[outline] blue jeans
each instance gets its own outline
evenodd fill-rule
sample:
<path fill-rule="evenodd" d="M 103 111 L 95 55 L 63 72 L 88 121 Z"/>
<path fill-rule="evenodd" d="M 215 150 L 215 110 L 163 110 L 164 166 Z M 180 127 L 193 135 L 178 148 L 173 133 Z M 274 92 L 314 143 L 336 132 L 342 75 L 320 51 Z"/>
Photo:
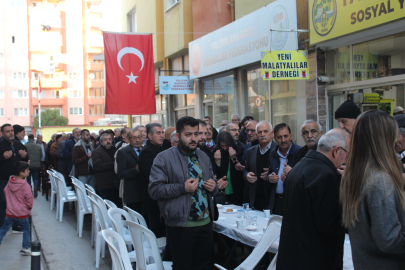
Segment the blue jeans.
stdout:
<path fill-rule="evenodd" d="M 30 169 L 29 177 L 28 175 L 27 181 L 30 186 L 31 186 L 31 176 L 34 183 L 34 188 L 38 188 L 38 180 L 39 168 L 30 168 L 29 171 Z"/>
<path fill-rule="evenodd" d="M 6 207 L 7 205 L 5 196 L 4 189 L 6 186 L 8 182 L 8 180 L 0 180 L 0 226 L 2 226 L 4 222 L 6 215 Z"/>
<path fill-rule="evenodd" d="M 95 176 L 94 174 L 90 174 L 86 176 L 78 176 L 78 180 L 80 180 L 83 184 L 87 184 L 93 187 L 94 189 L 95 187 Z"/>
<path fill-rule="evenodd" d="M 12 218 L 6 217 L 2 227 L 0 230 L 0 246 L 4 237 L 13 223 L 15 223 L 21 228 L 23 232 L 23 236 L 22 247 L 24 249 L 28 249 L 30 246 L 30 227 L 29 223 L 28 218 L 22 219 Z"/>

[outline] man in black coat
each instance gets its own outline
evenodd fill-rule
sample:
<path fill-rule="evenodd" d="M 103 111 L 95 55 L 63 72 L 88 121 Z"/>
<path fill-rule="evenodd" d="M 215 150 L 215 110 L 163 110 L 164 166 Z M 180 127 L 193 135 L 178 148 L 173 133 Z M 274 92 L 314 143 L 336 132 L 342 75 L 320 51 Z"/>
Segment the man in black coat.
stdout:
<path fill-rule="evenodd" d="M 3 224 L 5 219 L 6 211 L 6 200 L 4 192 L 4 189 L 8 182 L 11 175 L 14 175 L 13 169 L 14 167 L 14 163 L 18 161 L 23 161 L 28 162 L 29 158 L 28 156 L 26 147 L 19 141 L 15 140 L 13 127 L 9 124 L 4 124 L 1 129 L 3 135 L 3 139 L 0 143 L 0 228 Z M 13 225 L 12 231 L 18 231 L 17 226 Z M 21 229 L 18 230 L 21 231 Z"/>
<path fill-rule="evenodd" d="M 202 151 L 209 156 L 210 156 L 211 152 L 207 146 L 206 143 L 206 137 L 208 132 L 207 125 L 205 122 L 199 119 L 196 120 L 199 122 L 199 134 L 198 149 Z"/>
<path fill-rule="evenodd" d="M 148 139 L 145 146 L 141 152 L 139 156 L 139 163 L 138 163 L 143 182 L 142 187 L 142 212 L 146 215 L 149 222 L 149 227 L 152 232 L 159 238 L 165 236 L 164 233 L 165 224 L 160 218 L 160 213 L 157 201 L 151 198 L 148 191 L 149 177 L 153 162 L 155 158 L 162 150 L 162 145 L 164 138 L 164 133 L 163 129 L 161 125 L 157 123 L 152 123 L 148 125 L 147 132 Z"/>
<path fill-rule="evenodd" d="M 283 223 L 281 230 L 277 264 L 277 270 L 303 269 L 318 270 L 341 270 L 343 266 L 343 251 L 345 235 L 345 230 L 342 224 L 342 210 L 339 201 L 339 195 L 341 176 L 336 169 L 346 161 L 346 156 L 350 146 L 350 138 L 340 130 L 332 130 L 325 134 L 319 141 L 317 151 L 310 151 L 289 173 L 284 184 L 285 197 Z"/>
<path fill-rule="evenodd" d="M 211 125 L 212 129 L 212 137 L 213 141 L 216 141 L 218 135 L 218 131 L 216 129 L 212 124 L 211 121 L 210 116 L 205 116 L 204 118 L 204 122 L 206 122 L 206 123 Z"/>
<path fill-rule="evenodd" d="M 268 207 L 270 196 L 270 185 L 267 180 L 269 168 L 269 160 L 271 151 L 278 145 L 272 140 L 273 136 L 273 132 L 271 124 L 265 121 L 260 121 L 256 126 L 255 130 L 259 139 L 259 144 L 254 146 L 247 150 L 246 161 L 245 165 L 244 178 L 248 185 L 248 198 L 250 206 L 251 207 L 259 210 L 268 209 Z M 251 122 L 248 127 L 251 128 Z"/>
<path fill-rule="evenodd" d="M 123 196 L 123 200 L 126 206 L 132 209 L 141 214 L 142 214 L 142 200 L 143 184 L 142 177 L 140 173 L 139 164 L 139 156 L 141 151 L 141 147 L 143 142 L 142 134 L 140 130 L 134 130 L 127 133 L 129 140 L 130 144 L 118 150 L 116 158 L 117 168 L 117 177 L 124 180 Z"/>
<path fill-rule="evenodd" d="M 303 138 L 306 145 L 299 150 L 294 156 L 294 167 L 309 151 L 313 150 L 317 151 L 317 145 L 319 140 L 322 135 L 322 129 L 321 125 L 317 122 L 311 119 L 307 120 L 306 119 L 301 127 L 301 135 Z"/>

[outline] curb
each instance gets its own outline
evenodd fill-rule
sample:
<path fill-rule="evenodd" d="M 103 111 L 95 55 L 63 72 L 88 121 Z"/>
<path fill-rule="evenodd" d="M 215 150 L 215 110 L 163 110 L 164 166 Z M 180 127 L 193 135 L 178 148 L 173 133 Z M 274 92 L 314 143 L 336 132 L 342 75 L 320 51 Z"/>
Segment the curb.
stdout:
<path fill-rule="evenodd" d="M 48 266 L 48 264 L 44 254 L 43 246 L 41 244 L 41 270 L 50 270 Z M 34 222 L 32 220 L 32 226 L 34 234 L 34 235 L 35 240 L 41 241 L 40 240 L 38 236 L 37 231 L 36 231 Z M 34 239 L 31 239 L 31 243 L 32 241 Z"/>

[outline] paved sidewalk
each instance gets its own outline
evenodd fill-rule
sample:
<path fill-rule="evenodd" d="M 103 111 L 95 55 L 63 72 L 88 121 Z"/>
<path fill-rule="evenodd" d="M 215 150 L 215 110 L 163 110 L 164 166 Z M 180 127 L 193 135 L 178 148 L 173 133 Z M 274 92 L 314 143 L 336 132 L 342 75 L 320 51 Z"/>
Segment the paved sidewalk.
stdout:
<path fill-rule="evenodd" d="M 50 201 L 46 201 L 45 197 L 40 192 L 34 202 L 34 206 L 32 212 L 34 226 L 43 250 L 43 256 L 46 263 L 47 269 L 51 270 L 70 269 L 95 269 L 95 250 L 91 246 L 91 215 L 85 216 L 83 232 L 83 237 L 80 239 L 76 233 L 76 226 L 77 222 L 74 207 L 69 211 L 69 204 L 65 203 L 64 213 L 62 222 L 56 221 L 56 212 L 55 208 L 50 212 Z M 100 260 L 100 270 L 112 270 L 112 264 L 108 249 L 106 245 L 106 256 Z M 21 269 L 30 269 L 28 268 L 18 268 Z"/>
<path fill-rule="evenodd" d="M 9 231 L 3 239 L 2 243 L 0 247 L 0 260 L 1 264 L 0 269 L 15 270 L 30 269 L 31 263 L 31 256 L 23 256 L 19 253 L 22 248 L 22 234 L 11 234 L 11 227 Z"/>

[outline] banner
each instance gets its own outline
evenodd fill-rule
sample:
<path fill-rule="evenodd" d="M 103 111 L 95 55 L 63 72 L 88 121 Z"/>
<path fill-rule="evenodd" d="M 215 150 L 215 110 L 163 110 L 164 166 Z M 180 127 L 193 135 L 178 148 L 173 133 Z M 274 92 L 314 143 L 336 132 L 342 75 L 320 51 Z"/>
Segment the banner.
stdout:
<path fill-rule="evenodd" d="M 260 51 L 267 50 L 293 50 L 297 49 L 297 32 L 282 32 L 277 30 L 283 30 L 297 29 L 297 19 L 296 0 L 277 0 L 215 31 L 189 43 L 189 53 L 190 79 L 195 79 L 235 68 L 252 63 L 260 61 L 261 59 Z"/>
<path fill-rule="evenodd" d="M 404 0 L 369 0 L 365 1 L 355 0 L 309 0 L 310 36 L 310 45 L 319 43 L 342 36 L 350 34 L 386 23 L 405 18 Z"/>
<path fill-rule="evenodd" d="M 106 97 L 105 114 L 122 114 L 131 115 L 156 114 L 155 88 L 153 52 L 152 34 L 138 34 L 112 33 L 104 32 L 104 49 L 106 73 Z"/>
<path fill-rule="evenodd" d="M 262 52 L 262 59 L 261 63 L 263 80 L 298 80 L 309 79 L 308 52 L 306 51 L 301 50 L 297 51 L 280 51 Z"/>
<path fill-rule="evenodd" d="M 159 79 L 159 85 L 160 93 L 161 95 L 166 94 L 193 94 L 193 82 L 191 81 L 190 80 L 189 76 L 160 76 Z"/>

